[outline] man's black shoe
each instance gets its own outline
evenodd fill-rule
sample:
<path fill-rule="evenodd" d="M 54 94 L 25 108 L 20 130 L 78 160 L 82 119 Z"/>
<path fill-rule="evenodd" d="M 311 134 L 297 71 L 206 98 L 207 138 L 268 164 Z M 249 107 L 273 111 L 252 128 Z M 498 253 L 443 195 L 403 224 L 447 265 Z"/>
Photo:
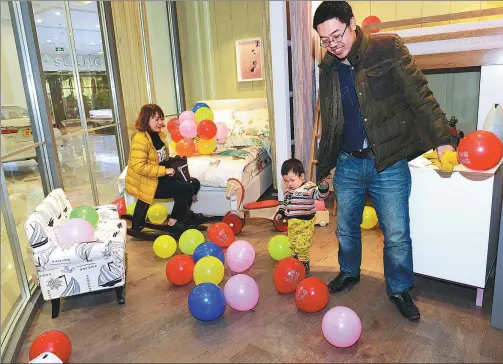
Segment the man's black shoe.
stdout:
<path fill-rule="evenodd" d="M 405 318 L 412 321 L 420 320 L 420 314 L 418 309 L 407 292 L 400 294 L 389 296 L 390 300 L 395 304 L 402 315 Z"/>
<path fill-rule="evenodd" d="M 358 283 L 360 280 L 360 276 L 351 277 L 342 272 L 338 274 L 338 276 L 329 283 L 328 286 L 330 292 L 333 293 L 339 292 L 345 289 L 350 285 Z"/>

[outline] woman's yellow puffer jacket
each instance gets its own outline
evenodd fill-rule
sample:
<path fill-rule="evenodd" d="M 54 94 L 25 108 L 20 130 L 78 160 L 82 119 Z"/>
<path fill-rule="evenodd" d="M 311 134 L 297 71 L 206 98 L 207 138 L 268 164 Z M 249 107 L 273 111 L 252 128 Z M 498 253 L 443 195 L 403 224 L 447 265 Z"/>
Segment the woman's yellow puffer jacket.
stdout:
<path fill-rule="evenodd" d="M 126 176 L 126 189 L 127 193 L 138 199 L 152 205 L 154 199 L 155 193 L 157 189 L 159 177 L 165 176 L 166 170 L 164 166 L 159 165 L 158 154 L 156 149 L 148 132 L 144 132 L 138 131 L 135 135 L 132 140 L 128 164 L 128 168 Z M 166 134 L 162 132 L 158 134 L 166 147 L 166 151 L 170 151 L 166 141 Z"/>

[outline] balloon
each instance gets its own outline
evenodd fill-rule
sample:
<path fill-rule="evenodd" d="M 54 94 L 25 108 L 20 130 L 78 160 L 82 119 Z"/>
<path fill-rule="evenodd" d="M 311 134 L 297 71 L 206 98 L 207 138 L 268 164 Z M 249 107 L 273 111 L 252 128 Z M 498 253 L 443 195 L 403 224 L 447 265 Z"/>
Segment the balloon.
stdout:
<path fill-rule="evenodd" d="M 224 253 L 221 247 L 214 243 L 208 241 L 201 244 L 194 250 L 192 257 L 195 263 L 196 263 L 202 258 L 206 256 L 212 256 L 217 258 L 223 263 L 225 263 L 225 258 Z"/>
<path fill-rule="evenodd" d="M 248 242 L 244 240 L 239 240 L 232 243 L 229 247 L 226 254 L 226 260 L 229 267 L 233 272 L 240 273 L 245 271 L 250 268 L 253 263 L 255 259 L 255 251 L 252 245 Z"/>
<path fill-rule="evenodd" d="M 147 211 L 147 216 L 150 221 L 154 224 L 162 224 L 167 219 L 168 215 L 168 211 L 166 207 L 164 205 L 160 204 L 152 204 Z"/>
<path fill-rule="evenodd" d="M 376 226 L 378 222 L 378 218 L 376 212 L 374 208 L 370 206 L 365 206 L 363 211 L 362 218 L 361 228 L 366 229 L 371 229 Z"/>
<path fill-rule="evenodd" d="M 274 284 L 279 293 L 287 293 L 295 291 L 297 287 L 306 277 L 306 273 L 304 265 L 298 260 L 292 257 L 287 258 L 283 259 L 277 263 L 273 273 L 273 278 Z"/>
<path fill-rule="evenodd" d="M 325 202 L 322 200 L 315 200 L 314 204 L 316 209 L 316 211 L 324 211 L 325 209 Z"/>
<path fill-rule="evenodd" d="M 496 166 L 500 161 L 503 155 L 503 143 L 494 133 L 482 130 L 478 130 L 469 133 L 460 141 L 457 150 L 459 162 L 468 168 L 473 170 L 477 170 L 481 171 L 488 170 Z"/>
<path fill-rule="evenodd" d="M 213 121 L 209 120 L 202 120 L 197 126 L 197 135 L 203 139 L 207 140 L 212 139 L 216 136 L 217 132 L 217 127 L 215 123 Z"/>
<path fill-rule="evenodd" d="M 42 334 L 35 339 L 31 345 L 29 351 L 29 359 L 32 360 L 36 357 L 45 352 L 49 352 L 55 355 L 64 363 L 68 362 L 72 352 L 72 345 L 70 340 L 68 336 L 62 332 L 53 330 L 55 331 L 47 331 Z"/>
<path fill-rule="evenodd" d="M 204 120 L 208 120 L 213 121 L 213 117 L 214 117 L 213 113 L 210 108 L 206 107 L 200 107 L 195 113 L 195 119 L 197 123 L 199 123 Z"/>
<path fill-rule="evenodd" d="M 181 252 L 188 255 L 192 255 L 197 247 L 205 241 L 204 235 L 200 231 L 196 229 L 190 229 L 183 232 L 179 239 L 179 244 Z"/>
<path fill-rule="evenodd" d="M 219 222 L 210 226 L 208 230 L 208 236 L 210 241 L 214 243 L 223 248 L 230 247 L 231 243 L 235 241 L 235 237 L 233 232 L 229 225 Z"/>
<path fill-rule="evenodd" d="M 218 285 L 222 280 L 224 276 L 224 266 L 222 262 L 217 258 L 212 256 L 208 256 L 200 259 L 195 265 L 193 274 L 194 276 L 194 281 L 196 285 L 206 282 L 210 282 Z"/>
<path fill-rule="evenodd" d="M 136 207 L 136 202 L 134 202 L 130 204 L 127 207 L 127 214 L 132 216 L 134 215 L 134 211 Z"/>
<path fill-rule="evenodd" d="M 337 347 L 344 348 L 349 347 L 356 343 L 360 337 L 361 333 L 361 322 L 359 317 L 354 311 L 347 307 L 342 306 L 338 306 L 327 311 L 322 320 L 322 331 L 325 338 L 329 343 Z"/>
<path fill-rule="evenodd" d="M 216 148 L 216 140 L 214 139 L 206 140 L 202 138 L 198 140 L 198 149 L 200 154 L 207 155 L 212 154 Z"/>
<path fill-rule="evenodd" d="M 197 125 L 195 121 L 186 119 L 181 122 L 179 130 L 180 130 L 180 133 L 184 138 L 189 139 L 196 137 L 197 133 Z"/>
<path fill-rule="evenodd" d="M 375 24 L 380 24 L 381 22 L 380 18 L 376 16 L 372 15 L 370 15 L 364 19 L 361 25 L 361 27 L 365 32 L 372 33 L 377 33 L 381 30 L 377 29 L 367 31 L 366 28 L 368 25 Z"/>
<path fill-rule="evenodd" d="M 327 285 L 320 279 L 316 277 L 309 277 L 300 282 L 296 290 L 295 298 L 297 307 L 305 312 L 317 312 L 325 308 L 329 301 L 330 294 Z"/>
<path fill-rule="evenodd" d="M 178 127 L 171 132 L 170 133 L 171 140 L 176 143 L 177 143 L 182 140 L 183 140 L 183 137 L 180 132 L 179 127 Z"/>
<path fill-rule="evenodd" d="M 161 258 L 169 258 L 173 256 L 176 252 L 177 246 L 176 240 L 172 237 L 168 235 L 162 235 L 155 239 L 153 246 L 154 253 Z"/>
<path fill-rule="evenodd" d="M 58 234 L 58 239 L 59 245 L 63 246 L 67 246 L 72 245 L 78 243 L 86 242 L 90 242 L 94 240 L 94 231 L 93 227 L 87 220 L 80 218 L 72 218 L 64 221 L 60 227 Z"/>
<path fill-rule="evenodd" d="M 99 215 L 94 207 L 89 206 L 85 205 L 80 205 L 73 209 L 70 214 L 70 219 L 77 218 L 82 218 L 86 220 L 95 228 L 97 227 L 99 220 Z"/>
<path fill-rule="evenodd" d="M 170 119 L 167 124 L 167 129 L 169 133 L 171 133 L 175 130 L 178 129 L 180 124 L 180 120 L 179 119 L 175 117 L 175 118 Z"/>
<path fill-rule="evenodd" d="M 191 139 L 181 139 L 181 140 L 177 142 L 176 151 L 178 155 L 183 156 L 189 157 L 193 155 L 195 151 L 195 145 L 193 140 Z"/>
<path fill-rule="evenodd" d="M 292 253 L 289 246 L 289 240 L 287 236 L 283 235 L 277 235 L 270 239 L 268 246 L 268 251 L 271 257 L 276 260 L 279 261 L 287 257 L 291 257 Z"/>
<path fill-rule="evenodd" d="M 203 321 L 211 321 L 216 319 L 224 313 L 226 306 L 225 296 L 221 288 L 212 283 L 203 283 L 194 287 L 189 294 L 188 303 L 188 307 L 191 314 L 197 319 Z"/>
<path fill-rule="evenodd" d="M 217 132 L 215 136 L 216 140 L 220 143 L 224 143 L 228 133 L 228 129 L 226 125 L 227 124 L 221 123 L 223 122 L 218 122 L 217 124 L 216 122 Z"/>
<path fill-rule="evenodd" d="M 257 305 L 259 298 L 259 289 L 255 280 L 249 276 L 244 274 L 238 274 L 231 277 L 226 283 L 224 287 L 224 293 L 226 301 L 233 309 L 240 311 L 248 311 L 252 309 Z"/>
<path fill-rule="evenodd" d="M 179 116 L 180 123 L 184 121 L 185 120 L 191 120 L 195 121 L 195 116 L 194 112 L 193 112 L 189 110 L 182 112 Z"/>
<path fill-rule="evenodd" d="M 126 214 L 127 212 L 125 198 L 123 197 L 118 197 L 111 203 L 117 206 L 119 217 Z"/>
<path fill-rule="evenodd" d="M 166 266 L 166 276 L 169 282 L 175 285 L 183 285 L 189 283 L 193 278 L 193 273 L 195 264 L 190 256 L 181 254 L 174 257 L 169 260 Z"/>
<path fill-rule="evenodd" d="M 199 102 L 195 104 L 192 110 L 195 113 L 199 108 L 203 107 L 210 108 L 206 103 Z"/>
<path fill-rule="evenodd" d="M 176 151 L 177 143 L 176 143 L 172 140 L 170 143 L 170 153 L 173 152 L 171 153 L 176 153 Z"/>

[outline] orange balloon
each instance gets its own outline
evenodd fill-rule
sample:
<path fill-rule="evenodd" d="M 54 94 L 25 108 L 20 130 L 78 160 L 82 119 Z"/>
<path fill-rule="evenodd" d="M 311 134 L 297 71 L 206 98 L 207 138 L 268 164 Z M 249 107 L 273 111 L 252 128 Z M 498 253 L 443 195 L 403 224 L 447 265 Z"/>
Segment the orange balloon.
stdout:
<path fill-rule="evenodd" d="M 166 276 L 169 282 L 175 285 L 183 285 L 189 283 L 193 278 L 193 272 L 195 265 L 193 258 L 185 254 L 181 254 L 174 257 L 169 260 L 166 266 Z"/>
<path fill-rule="evenodd" d="M 281 260 L 277 263 L 273 273 L 273 278 L 274 284 L 279 293 L 287 293 L 295 291 L 300 282 L 304 280 L 306 276 L 305 267 L 299 260 L 292 257 L 288 257 Z"/>
<path fill-rule="evenodd" d="M 478 130 L 468 133 L 460 142 L 457 151 L 459 162 L 466 166 L 469 169 L 482 171 L 491 169 L 499 163 L 503 155 L 503 143 L 494 133 L 482 130 Z"/>
<path fill-rule="evenodd" d="M 298 308 L 305 312 L 317 312 L 325 308 L 329 301 L 329 291 L 327 285 L 320 279 L 316 277 L 309 277 L 302 281 L 297 287 L 295 296 L 296 302 Z"/>
<path fill-rule="evenodd" d="M 235 241 L 235 237 L 233 232 L 230 226 L 223 222 L 219 222 L 212 225 L 208 230 L 208 237 L 210 241 L 214 243 L 223 248 L 227 248 Z"/>
<path fill-rule="evenodd" d="M 193 140 L 191 139 L 183 139 L 179 141 L 178 141 L 176 145 L 176 151 L 178 155 L 183 156 L 189 157 L 193 155 L 195 152 L 195 145 Z"/>
<path fill-rule="evenodd" d="M 57 356 L 65 364 L 70 358 L 72 351 L 72 346 L 71 342 L 69 338 L 65 333 L 54 330 L 45 332 L 36 338 L 31 345 L 29 351 L 29 359 L 32 360 L 39 355 L 45 352 L 50 352 Z"/>

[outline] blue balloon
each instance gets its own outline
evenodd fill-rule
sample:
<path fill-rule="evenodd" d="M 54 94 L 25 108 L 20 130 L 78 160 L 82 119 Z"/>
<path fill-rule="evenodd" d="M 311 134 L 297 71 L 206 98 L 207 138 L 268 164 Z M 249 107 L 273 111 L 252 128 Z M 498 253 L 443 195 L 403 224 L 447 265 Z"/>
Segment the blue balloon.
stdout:
<path fill-rule="evenodd" d="M 204 107 L 211 108 L 205 103 L 196 103 L 193 108 L 192 110 L 194 113 L 200 108 Z"/>
<path fill-rule="evenodd" d="M 226 302 L 224 294 L 221 288 L 213 283 L 206 282 L 195 286 L 191 291 L 188 300 L 188 308 L 192 315 L 197 319 L 203 321 L 211 321 L 216 319 L 224 313 L 226 306 Z"/>
<path fill-rule="evenodd" d="M 194 251 L 192 256 L 195 263 L 202 258 L 208 256 L 212 256 L 217 258 L 225 265 L 225 259 L 223 249 L 214 243 L 209 241 L 199 245 Z"/>

